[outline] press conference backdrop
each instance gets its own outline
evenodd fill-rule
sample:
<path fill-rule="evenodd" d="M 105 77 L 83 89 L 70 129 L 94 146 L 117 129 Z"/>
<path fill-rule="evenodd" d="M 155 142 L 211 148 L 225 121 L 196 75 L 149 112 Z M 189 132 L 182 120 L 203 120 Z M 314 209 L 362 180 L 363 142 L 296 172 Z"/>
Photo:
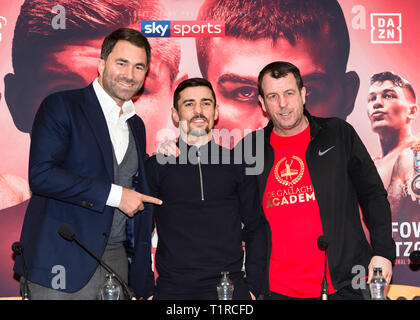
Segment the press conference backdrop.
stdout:
<path fill-rule="evenodd" d="M 149 38 L 152 45 L 152 60 L 145 87 L 135 101 L 136 111 L 145 121 L 147 132 L 147 151 L 151 153 L 155 151 L 160 141 L 176 136 L 177 132 L 170 118 L 172 93 L 177 84 L 187 77 L 204 76 L 214 85 L 220 109 L 220 119 L 215 128 L 228 130 L 228 139 L 215 135 L 221 144 L 232 147 L 246 132 L 265 126 L 267 119 L 258 104 L 256 78 L 263 66 L 275 60 L 285 60 L 296 64 L 301 69 L 308 92 L 306 107 L 315 115 L 341 117 L 354 126 L 376 162 L 386 187 L 396 182 L 396 205 L 392 217 L 393 235 L 397 245 L 393 284 L 420 287 L 419 265 L 410 264 L 408 257 L 411 251 L 420 249 L 420 210 L 419 199 L 412 181 L 415 171 L 414 145 L 403 146 L 396 152 L 384 158 L 385 142 L 394 140 L 400 126 L 409 125 L 414 136 L 419 136 L 420 122 L 417 108 L 411 108 L 410 120 L 398 121 L 400 109 L 389 115 L 389 119 L 376 115 L 369 119 L 368 97 L 371 75 L 386 71 L 392 71 L 410 82 L 416 94 L 420 92 L 420 68 L 418 36 L 420 3 L 416 0 L 385 1 L 377 0 L 340 0 L 338 9 L 329 13 L 333 3 L 324 10 L 299 5 L 297 1 L 237 1 L 169 0 L 154 1 L 84 0 L 17 0 L 0 2 L 0 71 L 2 79 L 0 85 L 0 296 L 19 296 L 19 286 L 12 269 L 14 259 L 10 246 L 18 239 L 30 193 L 27 176 L 31 126 L 36 110 L 44 97 L 51 92 L 88 85 L 96 77 L 101 41 L 106 34 L 121 26 L 132 27 L 142 31 Z M 300 10 L 304 10 L 306 19 L 334 21 L 331 28 L 321 22 L 310 27 L 297 18 Z M 282 199 L 271 199 L 273 204 L 280 204 Z"/>

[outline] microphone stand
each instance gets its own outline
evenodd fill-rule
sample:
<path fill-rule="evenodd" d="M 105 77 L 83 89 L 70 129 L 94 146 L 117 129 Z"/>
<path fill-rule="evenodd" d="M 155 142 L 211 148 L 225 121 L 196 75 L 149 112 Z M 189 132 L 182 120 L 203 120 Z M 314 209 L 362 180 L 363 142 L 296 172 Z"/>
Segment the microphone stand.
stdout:
<path fill-rule="evenodd" d="M 134 293 L 132 289 L 121 279 L 119 275 L 108 266 L 104 261 L 99 258 L 85 246 L 76 238 L 73 238 L 74 241 L 87 252 L 96 260 L 97 260 L 100 265 L 110 274 L 114 274 L 117 281 L 121 284 L 126 295 L 129 301 L 130 300 L 136 300 L 135 294 Z"/>
<path fill-rule="evenodd" d="M 137 300 L 135 296 L 134 292 L 121 278 L 118 274 L 114 271 L 102 260 L 98 257 L 79 241 L 75 236 L 74 232 L 69 225 L 61 225 L 58 232 L 65 240 L 70 241 L 75 241 L 77 245 L 78 245 L 96 260 L 104 269 L 111 274 L 114 274 L 117 281 L 121 284 L 126 295 L 129 300 Z"/>
<path fill-rule="evenodd" d="M 321 300 L 328 300 L 328 285 L 326 276 L 327 270 L 327 258 L 326 249 L 324 252 L 324 275 L 321 287 Z"/>
<path fill-rule="evenodd" d="M 324 275 L 323 280 L 321 286 L 321 300 L 328 300 L 328 293 L 327 272 L 327 254 L 328 242 L 326 236 L 322 235 L 318 237 L 317 242 L 318 248 L 322 251 L 324 251 Z"/>
<path fill-rule="evenodd" d="M 24 283 L 22 291 L 22 300 L 31 300 L 30 292 L 28 284 L 28 276 L 27 267 L 24 259 L 23 252 L 23 247 L 21 243 L 20 242 L 17 242 L 13 243 L 12 248 L 13 252 L 18 256 L 21 256 L 23 265 L 24 275 Z"/>

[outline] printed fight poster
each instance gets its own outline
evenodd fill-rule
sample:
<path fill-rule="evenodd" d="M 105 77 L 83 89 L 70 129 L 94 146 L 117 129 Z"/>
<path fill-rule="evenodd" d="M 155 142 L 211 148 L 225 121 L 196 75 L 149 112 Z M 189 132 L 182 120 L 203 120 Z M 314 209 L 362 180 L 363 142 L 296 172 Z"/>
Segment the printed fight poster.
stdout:
<path fill-rule="evenodd" d="M 418 96 L 420 89 L 420 68 L 418 35 L 420 3 L 416 0 L 387 1 L 377 0 L 338 0 L 338 10 L 331 0 L 331 13 L 315 10 L 304 13 L 332 23 L 308 28 L 303 24 L 285 19 L 285 12 L 309 10 L 306 6 L 296 6 L 294 1 L 255 0 L 251 1 L 171 0 L 116 1 L 104 0 L 17 0 L 0 2 L 0 95 L 0 296 L 19 296 L 19 284 L 13 270 L 14 257 L 11 250 L 12 243 L 18 241 L 26 207 L 31 194 L 28 182 L 28 166 L 31 125 L 40 102 L 52 92 L 85 86 L 95 80 L 102 39 L 114 29 L 124 26 L 141 30 L 150 40 L 152 47 L 151 65 L 144 87 L 135 100 L 136 113 L 145 121 L 147 133 L 147 153 L 155 152 L 160 142 L 176 137 L 177 131 L 171 119 L 172 93 L 177 84 L 188 77 L 203 76 L 213 83 L 220 108 L 220 116 L 215 128 L 228 130 L 228 139 L 218 138 L 221 144 L 232 147 L 245 133 L 265 126 L 267 119 L 258 102 L 257 74 L 267 64 L 276 60 L 290 61 L 300 67 L 307 90 L 307 108 L 313 115 L 344 118 L 355 127 L 375 162 L 388 193 L 392 209 L 392 229 L 396 245 L 396 258 L 392 283 L 420 287 L 419 265 L 409 263 L 409 253 L 420 248 L 420 170 L 419 119 Z"/>

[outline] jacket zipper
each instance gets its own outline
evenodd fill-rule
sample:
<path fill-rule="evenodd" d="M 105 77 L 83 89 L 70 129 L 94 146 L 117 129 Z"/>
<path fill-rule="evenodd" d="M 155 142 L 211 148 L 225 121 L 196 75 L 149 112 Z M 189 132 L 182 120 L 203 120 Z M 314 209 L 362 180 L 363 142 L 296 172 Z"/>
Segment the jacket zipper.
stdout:
<path fill-rule="evenodd" d="M 200 154 L 200 150 L 198 148 L 197 153 L 198 159 L 198 163 L 200 179 L 201 195 L 201 200 L 203 201 L 205 200 L 204 197 L 203 182 L 201 166 Z"/>
<path fill-rule="evenodd" d="M 263 216 L 266 221 L 267 225 L 267 232 L 268 242 L 271 240 L 267 247 L 267 252 L 266 279 L 266 290 L 268 290 L 264 293 L 271 297 L 270 285 L 269 280 L 269 268 L 271 259 L 272 247 L 272 239 L 271 228 L 269 224 L 263 208 L 262 207 L 262 212 Z M 272 167 L 275 159 L 274 150 L 271 145 L 269 140 L 264 143 L 268 143 L 268 147 L 269 147 L 273 162 Z M 264 179 L 265 183 L 264 184 L 264 188 L 267 183 L 268 177 L 267 175 L 267 179 Z M 264 156 L 264 161 L 266 161 L 268 157 Z M 264 163 L 265 167 L 267 163 Z M 265 149 L 264 152 L 265 154 Z M 269 170 L 268 173 L 270 172 Z"/>

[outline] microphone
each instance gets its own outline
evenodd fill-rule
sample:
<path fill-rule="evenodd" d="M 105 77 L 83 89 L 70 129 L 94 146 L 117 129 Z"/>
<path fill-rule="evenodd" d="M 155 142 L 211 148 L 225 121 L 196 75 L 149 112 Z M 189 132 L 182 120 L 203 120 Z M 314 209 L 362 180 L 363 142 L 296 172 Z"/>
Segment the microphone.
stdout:
<path fill-rule="evenodd" d="M 30 292 L 28 284 L 28 276 L 26 264 L 24 259 L 23 250 L 23 245 L 19 242 L 14 242 L 12 245 L 12 250 L 16 255 L 17 256 L 21 256 L 22 258 L 23 267 L 24 271 L 24 283 L 22 295 L 22 300 L 30 300 Z"/>
<path fill-rule="evenodd" d="M 415 250 L 410 253 L 409 258 L 410 259 L 412 263 L 419 263 L 420 261 L 420 250 Z"/>
<path fill-rule="evenodd" d="M 322 251 L 326 251 L 326 250 L 328 247 L 328 242 L 326 236 L 322 235 L 320 236 L 319 236 L 317 240 L 317 244 L 318 248 Z"/>
<path fill-rule="evenodd" d="M 326 274 L 327 272 L 327 255 L 326 251 L 328 247 L 328 242 L 326 236 L 322 235 L 318 237 L 317 241 L 317 245 L 319 249 L 319 250 L 324 251 L 324 275 L 323 280 L 321 286 L 321 300 L 328 300 L 328 286 Z"/>
<path fill-rule="evenodd" d="M 75 233 L 72 228 L 68 225 L 62 224 L 58 230 L 59 235 L 69 242 L 73 241 L 94 258 L 107 272 L 114 275 L 117 280 L 122 286 L 125 293 L 129 300 L 136 300 L 134 292 L 122 278 L 110 267 L 101 259 L 98 257 L 79 241 L 76 237 Z"/>

